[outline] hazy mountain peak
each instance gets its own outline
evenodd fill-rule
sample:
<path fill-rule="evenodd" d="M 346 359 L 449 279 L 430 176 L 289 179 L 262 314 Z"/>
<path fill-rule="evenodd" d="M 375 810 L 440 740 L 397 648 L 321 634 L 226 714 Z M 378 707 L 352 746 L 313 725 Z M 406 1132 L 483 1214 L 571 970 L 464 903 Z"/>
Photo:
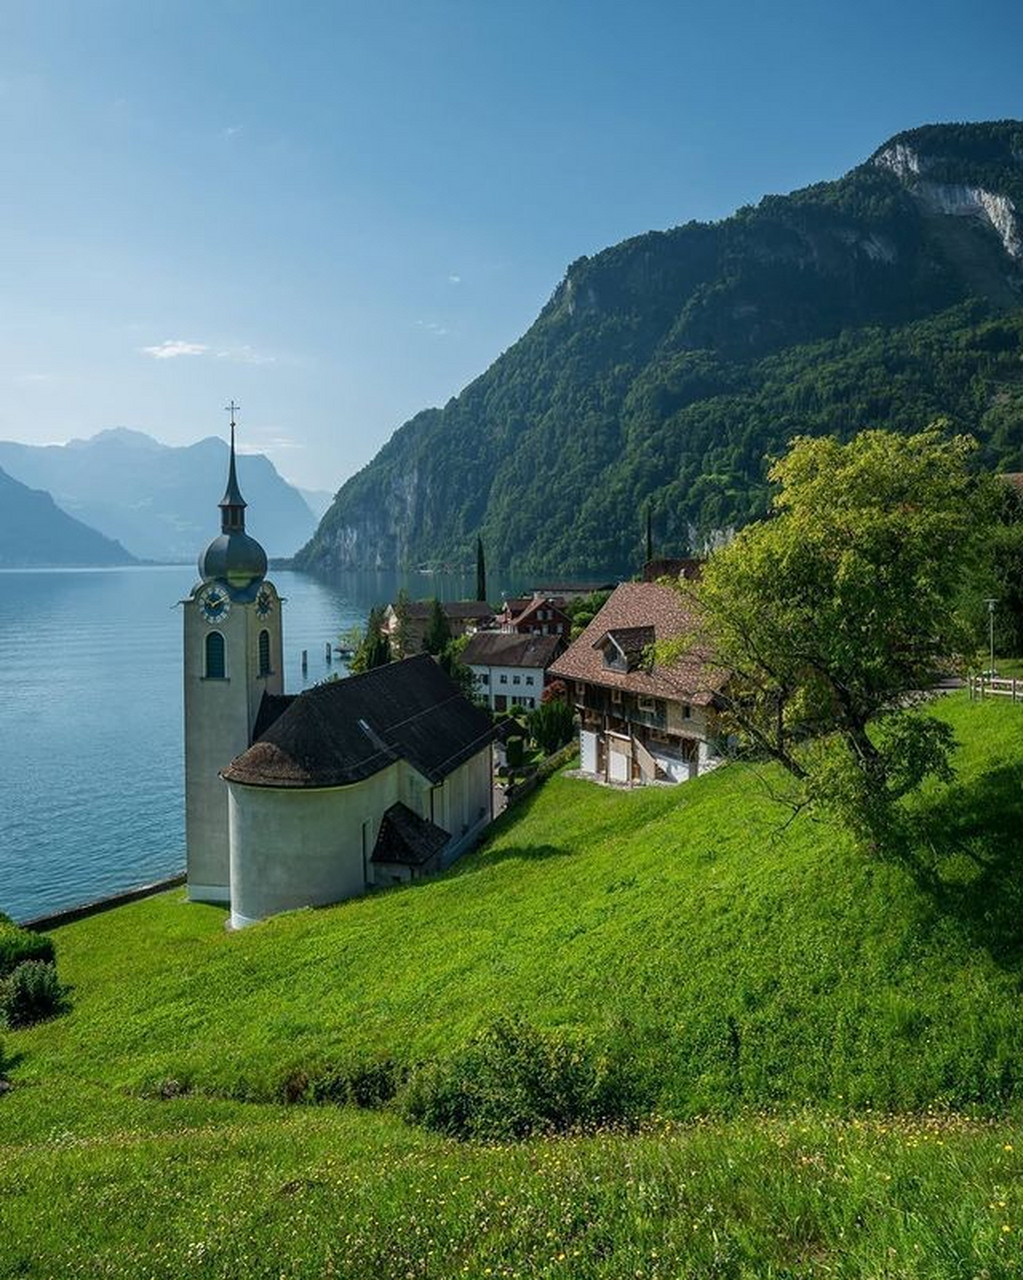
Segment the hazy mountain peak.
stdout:
<path fill-rule="evenodd" d="M 218 507 L 227 474 L 229 445 L 214 435 L 188 446 L 168 446 L 137 430 L 117 427 L 67 445 L 40 447 L 0 441 L 0 464 L 20 482 L 48 491 L 64 510 L 129 548 L 135 555 L 148 559 L 188 561 L 194 559 L 220 528 Z M 248 525 L 270 555 L 291 555 L 315 529 L 315 517 L 299 492 L 282 478 L 264 455 L 241 454 L 238 458 L 238 479 L 248 505 Z"/>

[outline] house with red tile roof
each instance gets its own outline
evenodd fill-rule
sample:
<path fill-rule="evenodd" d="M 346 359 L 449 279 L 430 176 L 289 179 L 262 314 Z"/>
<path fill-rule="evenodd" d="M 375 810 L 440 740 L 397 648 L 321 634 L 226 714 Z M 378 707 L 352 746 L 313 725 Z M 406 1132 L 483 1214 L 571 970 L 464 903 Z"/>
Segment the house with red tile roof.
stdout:
<path fill-rule="evenodd" d="M 520 635 L 555 636 L 567 641 L 571 631 L 571 619 L 564 608 L 564 598 L 540 595 L 534 595 L 529 597 L 511 598 L 505 601 L 503 610 L 496 617 L 497 626 L 501 631 L 515 633 Z"/>
<path fill-rule="evenodd" d="M 722 760 L 718 745 L 719 729 L 715 700 L 728 678 L 705 654 L 695 650 L 668 664 L 657 656 L 656 646 L 694 631 L 692 608 L 677 590 L 659 582 L 622 582 L 576 641 L 548 669 L 549 677 L 563 680 L 579 717 L 581 771 L 603 781 L 624 784 L 685 781 L 716 766 Z"/>

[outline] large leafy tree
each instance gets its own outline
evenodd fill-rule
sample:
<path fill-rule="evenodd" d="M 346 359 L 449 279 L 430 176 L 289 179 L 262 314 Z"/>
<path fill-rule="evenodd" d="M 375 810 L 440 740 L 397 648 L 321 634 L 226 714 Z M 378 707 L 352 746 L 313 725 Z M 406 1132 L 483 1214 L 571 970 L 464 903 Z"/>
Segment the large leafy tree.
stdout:
<path fill-rule="evenodd" d="M 769 518 L 744 529 L 731 543 L 710 556 L 700 580 L 679 588 L 693 597 L 700 622 L 686 644 L 701 647 L 730 676 L 719 699 L 726 726 L 741 741 L 782 765 L 793 783 L 785 795 L 795 808 L 825 803 L 864 836 L 876 841 L 890 832 L 896 801 L 930 774 L 948 776 L 952 737 L 946 723 L 921 713 L 918 705 L 935 674 L 974 645 L 963 621 L 962 592 L 989 509 L 984 491 L 967 466 L 974 442 L 962 436 L 948 438 L 939 426 L 909 437 L 867 430 L 846 443 L 830 437 L 797 439 L 769 473 L 777 488 Z"/>

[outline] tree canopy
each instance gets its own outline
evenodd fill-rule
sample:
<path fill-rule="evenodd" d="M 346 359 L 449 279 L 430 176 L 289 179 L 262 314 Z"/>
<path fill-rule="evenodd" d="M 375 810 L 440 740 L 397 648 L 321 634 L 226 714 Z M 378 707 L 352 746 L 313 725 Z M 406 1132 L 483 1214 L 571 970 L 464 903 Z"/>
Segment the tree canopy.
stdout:
<path fill-rule="evenodd" d="M 822 803 L 838 810 L 859 832 L 876 840 L 893 817 L 893 804 L 930 774 L 947 775 L 951 736 L 946 724 L 919 712 L 920 692 L 976 643 L 964 624 L 963 591 L 987 517 L 985 490 L 968 469 L 973 441 L 935 427 L 911 437 L 869 430 L 844 443 L 834 438 L 797 438 L 768 474 L 777 487 L 769 518 L 746 527 L 732 542 L 710 556 L 701 578 L 679 588 L 694 598 L 700 624 L 687 643 L 701 645 L 730 676 L 721 700 L 727 729 L 742 742 L 781 763 L 795 783 L 788 797 L 795 807 Z"/>

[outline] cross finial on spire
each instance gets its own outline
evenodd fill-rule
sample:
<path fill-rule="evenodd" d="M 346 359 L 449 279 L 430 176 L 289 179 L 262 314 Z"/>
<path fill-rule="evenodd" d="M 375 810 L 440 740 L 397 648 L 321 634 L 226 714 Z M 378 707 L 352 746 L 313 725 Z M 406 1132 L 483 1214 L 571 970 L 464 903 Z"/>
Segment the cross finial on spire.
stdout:
<path fill-rule="evenodd" d="M 235 414 L 241 408 L 232 400 L 225 410 L 230 413 L 230 447 L 229 468 L 227 489 L 220 505 L 222 513 L 222 533 L 244 532 L 244 511 L 246 505 L 237 484 L 235 454 Z"/>

